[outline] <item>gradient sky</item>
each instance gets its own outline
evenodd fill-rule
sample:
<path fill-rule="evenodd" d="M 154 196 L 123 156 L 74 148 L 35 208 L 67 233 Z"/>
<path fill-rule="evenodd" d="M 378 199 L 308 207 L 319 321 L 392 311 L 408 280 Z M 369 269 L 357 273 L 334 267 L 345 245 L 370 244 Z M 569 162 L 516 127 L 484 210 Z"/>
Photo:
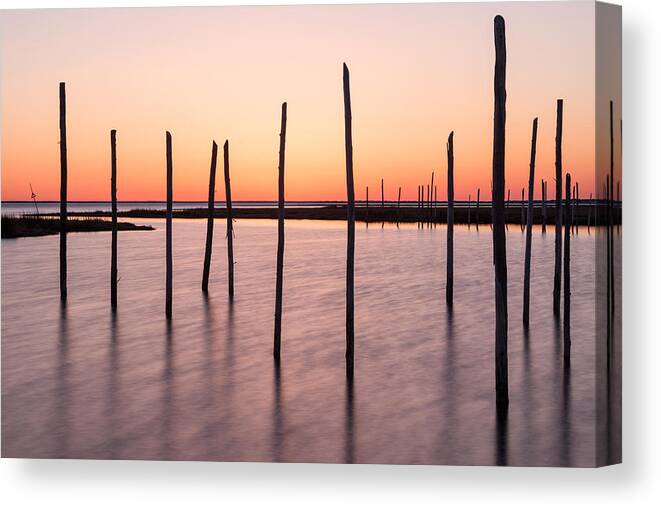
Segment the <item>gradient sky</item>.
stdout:
<path fill-rule="evenodd" d="M 404 199 L 415 199 L 419 182 L 426 184 L 435 169 L 439 200 L 446 198 L 446 136 L 455 130 L 455 198 L 464 199 L 480 185 L 483 198 L 490 198 L 493 102 L 493 18 L 496 13 L 505 16 L 508 49 L 506 185 L 517 199 L 527 182 L 532 119 L 539 116 L 536 197 L 540 196 L 539 177 L 549 179 L 549 198 L 553 196 L 555 109 L 556 98 L 565 98 L 564 167 L 579 181 L 584 198 L 593 189 L 595 169 L 595 52 L 594 3 L 588 2 L 521 3 L 182 8 L 5 11 L 0 14 L 2 125 L 2 200 L 27 200 L 31 182 L 42 201 L 59 199 L 58 81 L 67 82 L 69 173 L 69 200 L 109 200 L 109 130 L 118 129 L 118 199 L 123 200 L 163 200 L 165 196 L 165 129 L 173 133 L 175 200 L 206 200 L 211 142 L 229 139 L 233 198 L 276 200 L 280 104 L 288 101 L 286 196 L 287 200 L 330 200 L 346 198 L 341 67 L 344 60 L 350 68 L 354 132 L 354 166 L 357 197 L 363 200 L 366 184 L 377 199 L 381 177 L 385 178 L 386 198 L 394 199 L 399 185 Z M 217 199 L 224 199 L 222 179 L 216 186 Z"/>

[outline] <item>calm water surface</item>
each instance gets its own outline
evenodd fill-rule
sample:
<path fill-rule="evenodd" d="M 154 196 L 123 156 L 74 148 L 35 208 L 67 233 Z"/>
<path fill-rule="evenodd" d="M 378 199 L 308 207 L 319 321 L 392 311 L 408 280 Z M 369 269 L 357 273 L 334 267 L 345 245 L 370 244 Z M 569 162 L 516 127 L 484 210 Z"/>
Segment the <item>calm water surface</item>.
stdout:
<path fill-rule="evenodd" d="M 593 465 L 595 453 L 595 238 L 583 228 L 572 239 L 572 363 L 563 369 L 561 324 L 552 318 L 554 228 L 544 235 L 534 230 L 530 333 L 524 334 L 521 323 L 524 236 L 518 226 L 508 226 L 510 407 L 506 420 L 497 420 L 494 404 L 493 275 L 490 228 L 455 227 L 455 305 L 451 315 L 445 306 L 445 227 L 357 225 L 356 258 L 356 370 L 353 385 L 347 385 L 344 367 L 344 293 L 346 224 L 340 222 L 288 221 L 286 229 L 282 362 L 276 369 L 272 356 L 276 239 L 276 222 L 240 220 L 235 225 L 235 300 L 230 305 L 227 299 L 225 222 L 217 220 L 209 298 L 200 291 L 206 222 L 189 220 L 174 221 L 174 316 L 170 327 L 164 317 L 164 221 L 140 220 L 158 228 L 154 231 L 119 232 L 119 311 L 114 319 L 109 308 L 110 233 L 69 234 L 69 300 L 65 309 L 59 305 L 57 236 L 2 241 L 2 456 L 38 457 L 440 464 Z"/>

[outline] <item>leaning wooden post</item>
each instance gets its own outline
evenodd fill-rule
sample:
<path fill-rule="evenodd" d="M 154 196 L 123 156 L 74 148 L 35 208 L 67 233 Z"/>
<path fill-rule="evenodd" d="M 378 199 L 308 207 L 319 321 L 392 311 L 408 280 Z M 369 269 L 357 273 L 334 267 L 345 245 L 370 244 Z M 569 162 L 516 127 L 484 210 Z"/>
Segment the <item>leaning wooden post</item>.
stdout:
<path fill-rule="evenodd" d="M 284 188 L 285 182 L 285 148 L 286 132 L 287 110 L 287 103 L 283 102 L 281 112 L 281 122 L 278 173 L 278 237 L 277 252 L 276 275 L 275 316 L 274 339 L 274 347 L 273 354 L 276 359 L 280 359 L 281 339 L 282 302 L 283 282 L 283 273 L 285 232 L 284 228 L 285 210 L 285 192 Z"/>
<path fill-rule="evenodd" d="M 117 308 L 117 255 L 117 195 L 116 172 L 116 130 L 112 129 L 110 133 L 111 147 L 111 204 L 112 224 L 111 247 L 111 308 L 114 313 Z"/>
<path fill-rule="evenodd" d="M 495 375 L 497 404 L 501 407 L 508 406 L 508 360 L 507 353 L 508 331 L 506 243 L 504 208 L 505 171 L 506 71 L 506 52 L 505 23 L 503 17 L 499 15 L 494 18 L 495 63 L 494 82 L 494 124 L 492 182 L 493 196 L 492 200 L 493 244 L 495 279 Z"/>
<path fill-rule="evenodd" d="M 173 197 L 172 141 L 171 134 L 168 130 L 166 133 L 166 296 L 165 313 L 168 320 L 172 318 L 172 287 L 173 265 L 172 240 Z"/>
<path fill-rule="evenodd" d="M 343 83 L 345 130 L 345 146 L 347 193 L 347 253 L 346 276 L 346 373 L 349 378 L 353 378 L 354 360 L 354 261 L 355 239 L 355 213 L 353 167 L 352 128 L 352 122 L 350 92 L 350 79 L 348 67 L 343 63 Z"/>
<path fill-rule="evenodd" d="M 564 297 L 563 320 L 563 355 L 565 360 L 570 358 L 571 343 L 570 332 L 570 311 L 571 307 L 570 302 L 571 293 L 570 282 L 570 242 L 571 212 L 571 177 L 569 173 L 566 174 L 566 188 L 565 211 L 564 256 L 564 261 L 563 265 L 564 273 Z"/>
<path fill-rule="evenodd" d="M 229 154 L 229 142 L 226 140 L 223 147 L 224 163 L 224 175 L 226 195 L 227 225 L 227 243 L 228 265 L 228 296 L 230 301 L 233 301 L 234 291 L 234 267 L 233 244 L 233 216 L 230 179 Z"/>
<path fill-rule="evenodd" d="M 202 291 L 208 293 L 208 285 L 212 251 L 212 247 L 214 228 L 214 219 L 215 185 L 217 158 L 217 144 L 213 140 L 212 148 L 208 195 L 208 209 L 205 254 L 203 270 Z"/>
<path fill-rule="evenodd" d="M 557 99 L 556 124 L 555 151 L 555 177 L 556 183 L 555 206 L 555 246 L 554 269 L 553 311 L 554 315 L 559 316 L 560 310 L 561 268 L 562 240 L 562 134 L 563 112 L 563 99 Z"/>
<path fill-rule="evenodd" d="M 523 314 L 523 320 L 524 326 L 528 327 L 529 323 L 530 284 L 531 255 L 532 241 L 533 213 L 534 181 L 536 154 L 537 133 L 538 123 L 538 118 L 533 119 L 531 147 L 530 170 L 529 176 L 528 191 L 527 225 L 526 236 L 525 256 L 524 279 Z"/>
<path fill-rule="evenodd" d="M 60 194 L 60 248 L 59 252 L 60 272 L 60 296 L 63 303 L 67 301 L 67 150 L 66 127 L 66 99 L 65 82 L 59 82 L 59 118 L 60 140 L 60 161 L 61 171 Z"/>
<path fill-rule="evenodd" d="M 453 131 L 448 136 L 447 148 L 448 170 L 447 211 L 447 246 L 446 285 L 446 304 L 452 308 L 453 303 L 453 243 L 454 233 L 453 229 L 454 223 L 454 180 L 453 169 L 454 165 L 453 146 Z"/>

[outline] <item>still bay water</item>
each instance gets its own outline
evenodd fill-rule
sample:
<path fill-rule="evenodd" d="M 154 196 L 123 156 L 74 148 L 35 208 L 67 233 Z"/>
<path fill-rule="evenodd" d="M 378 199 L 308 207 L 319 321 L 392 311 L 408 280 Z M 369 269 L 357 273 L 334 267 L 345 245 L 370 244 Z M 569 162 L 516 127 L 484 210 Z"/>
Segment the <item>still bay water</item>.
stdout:
<path fill-rule="evenodd" d="M 225 221 L 216 219 L 209 297 L 200 292 L 206 221 L 174 220 L 174 308 L 171 326 L 164 317 L 165 233 L 163 220 L 132 220 L 157 227 L 154 231 L 119 232 L 119 311 L 113 318 L 109 303 L 110 232 L 69 234 L 69 303 L 62 309 L 58 299 L 58 236 L 2 240 L 2 455 L 12 457 L 440 464 L 483 464 L 591 466 L 595 463 L 595 236 L 582 227 L 572 238 L 572 367 L 563 369 L 561 324 L 552 315 L 554 235 L 534 227 L 530 332 L 524 333 L 521 322 L 524 234 L 512 224 L 507 233 L 509 292 L 509 371 L 510 405 L 506 421 L 497 419 L 494 403 L 494 302 L 490 228 L 455 226 L 454 310 L 450 313 L 445 304 L 445 226 L 357 224 L 356 255 L 356 363 L 354 384 L 347 384 L 344 367 L 344 292 L 346 224 L 342 222 L 288 221 L 286 225 L 282 359 L 278 369 L 272 355 L 276 238 L 276 222 L 268 220 L 237 220 L 235 226 L 235 299 L 230 305 L 227 297 Z"/>

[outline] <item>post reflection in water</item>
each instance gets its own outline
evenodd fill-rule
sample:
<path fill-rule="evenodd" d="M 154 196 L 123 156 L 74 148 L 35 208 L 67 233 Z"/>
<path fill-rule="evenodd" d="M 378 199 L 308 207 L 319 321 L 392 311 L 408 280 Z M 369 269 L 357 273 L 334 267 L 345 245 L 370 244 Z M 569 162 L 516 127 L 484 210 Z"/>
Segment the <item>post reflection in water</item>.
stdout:
<path fill-rule="evenodd" d="M 228 303 L 225 264 L 212 264 L 208 298 L 199 289 L 199 273 L 204 253 L 205 221 L 175 219 L 173 318 L 169 326 L 163 316 L 163 220 L 150 221 L 157 230 L 126 233 L 120 243 L 122 272 L 117 315 L 111 317 L 107 284 L 99 283 L 100 273 L 106 273 L 110 233 L 71 235 L 69 249 L 69 299 L 61 308 L 52 259 L 57 257 L 57 237 L 30 238 L 2 243 L 2 338 L 3 454 L 7 456 L 50 457 L 439 464 L 592 465 L 595 453 L 594 388 L 594 240 L 581 233 L 572 242 L 572 365 L 562 365 L 562 334 L 552 309 L 554 237 L 534 227 L 529 332 L 513 318 L 510 322 L 510 407 L 505 413 L 495 410 L 493 369 L 493 271 L 490 234 L 455 225 L 454 303 L 451 312 L 443 300 L 446 226 L 420 229 L 418 224 L 393 224 L 356 230 L 356 367 L 354 382 L 346 379 L 344 364 L 346 228 L 342 222 L 290 221 L 287 231 L 281 363 L 273 363 L 272 346 L 276 221 L 236 221 L 235 298 Z M 520 265 L 526 243 L 516 227 L 507 234 L 510 315 L 519 315 L 523 274 Z M 42 319 L 24 310 L 30 302 L 39 308 Z M 601 430 L 617 440 L 617 425 Z"/>

